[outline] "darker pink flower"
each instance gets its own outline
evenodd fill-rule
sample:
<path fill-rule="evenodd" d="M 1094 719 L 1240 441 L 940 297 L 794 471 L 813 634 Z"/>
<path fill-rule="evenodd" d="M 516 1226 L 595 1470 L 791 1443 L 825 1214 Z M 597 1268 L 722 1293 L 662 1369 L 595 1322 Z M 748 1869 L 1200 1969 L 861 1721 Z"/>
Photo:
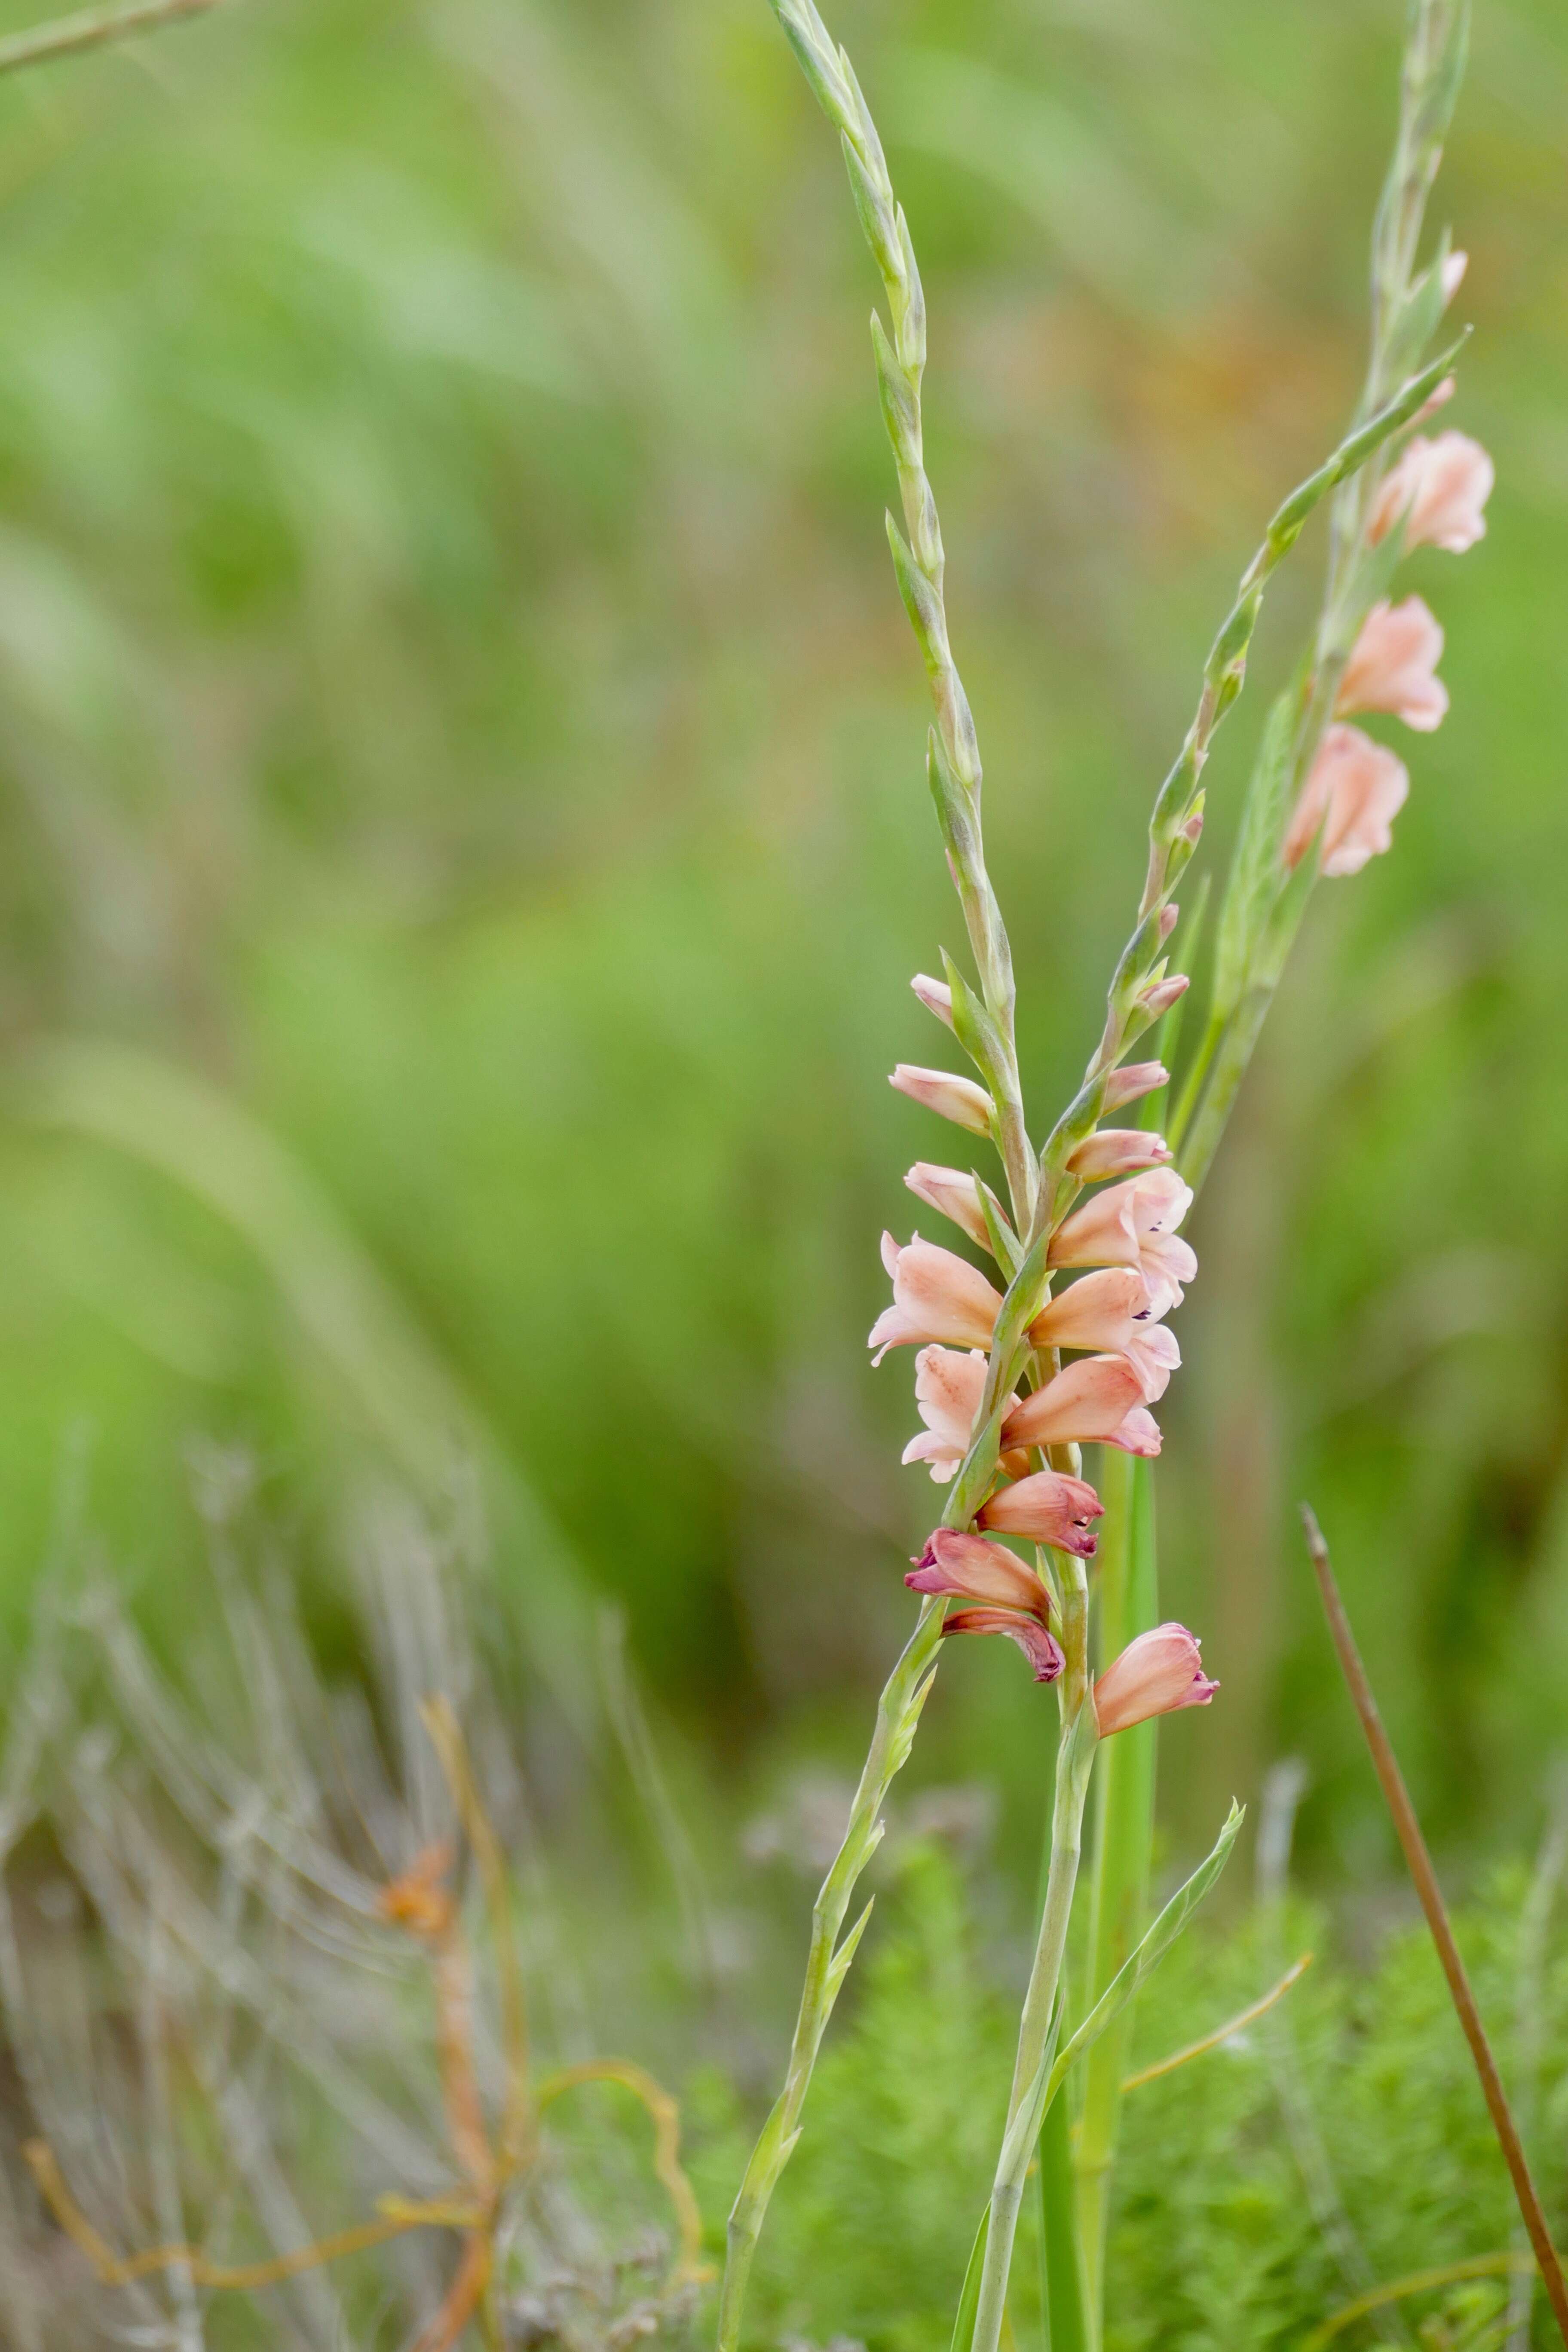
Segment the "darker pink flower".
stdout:
<path fill-rule="evenodd" d="M 1103 1506 L 1094 1489 L 1084 1481 L 1044 1470 L 997 1489 L 979 1514 L 979 1525 L 1000 1532 L 1015 1534 L 1082 1558 L 1092 1558 L 1098 1544 L 1091 1522 L 1103 1514 Z"/>
<path fill-rule="evenodd" d="M 1385 600 L 1373 607 L 1361 629 L 1342 677 L 1335 705 L 1336 718 L 1362 711 L 1390 713 L 1417 731 L 1433 731 L 1448 709 L 1448 692 L 1434 673 L 1444 646 L 1444 631 L 1422 599 L 1414 594 L 1395 607 Z"/>
<path fill-rule="evenodd" d="M 1003 1608 L 981 1606 L 954 1611 L 947 1616 L 941 1630 L 943 1636 L 961 1634 L 1002 1634 L 1013 1640 L 1028 1658 L 1037 1683 L 1050 1684 L 1061 1675 L 1065 1664 L 1064 1655 L 1051 1633 L 1034 1619 Z"/>
<path fill-rule="evenodd" d="M 1219 1684 L 1203 1675 L 1199 1642 L 1188 1630 L 1173 1621 L 1136 1636 L 1095 1684 L 1094 1703 L 1102 1738 L 1161 1714 L 1209 1703 Z"/>
<path fill-rule="evenodd" d="M 904 1580 L 907 1586 L 923 1594 L 950 1596 L 1021 1610 L 1047 1624 L 1049 1617 L 1049 1597 L 1040 1578 L 1008 1549 L 974 1534 L 943 1528 L 934 1531 Z"/>
<path fill-rule="evenodd" d="M 1284 844 L 1284 864 L 1293 869 L 1309 851 L 1321 825 L 1321 872 L 1330 877 L 1357 873 L 1373 855 L 1385 853 L 1392 845 L 1392 821 L 1408 796 L 1408 772 L 1396 756 L 1353 727 L 1337 723 L 1327 730 L 1290 819 Z"/>

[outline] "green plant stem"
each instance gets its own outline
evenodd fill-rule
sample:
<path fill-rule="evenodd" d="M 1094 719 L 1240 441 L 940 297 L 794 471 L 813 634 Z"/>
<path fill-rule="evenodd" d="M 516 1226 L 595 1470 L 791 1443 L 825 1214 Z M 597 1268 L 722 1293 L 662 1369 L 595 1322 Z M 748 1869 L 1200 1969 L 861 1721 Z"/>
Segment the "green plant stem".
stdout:
<path fill-rule="evenodd" d="M 1152 1718 L 1108 1742 L 1100 1768 L 1090 1890 L 1089 2008 L 1103 1995 L 1135 1948 L 1147 1922 L 1158 1727 Z M 1100 1654 L 1102 1666 L 1159 1618 L 1152 1466 L 1108 1448 L 1102 1454 L 1100 1488 L 1108 1532 L 1100 1547 Z M 1110 2193 L 1133 2020 L 1130 2003 L 1085 2058 L 1083 2100 L 1076 2162 L 1079 2213 L 1091 2345 L 1103 2335 L 1104 2258 Z"/>
<path fill-rule="evenodd" d="M 139 0 L 139 4 L 114 9 L 89 9 L 12 34 L 0 40 L 0 74 L 118 42 L 204 13 L 217 4 L 216 0 Z"/>
<path fill-rule="evenodd" d="M 1035 1956 L 1024 2003 L 1005 2137 L 991 2195 L 990 2220 L 973 2339 L 973 2352 L 998 2352 L 1011 2260 L 1028 2163 L 1038 2138 L 1038 2126 L 1026 2131 L 1016 2128 L 1050 2062 L 1052 2034 L 1080 1856 L 1082 1819 L 1099 1738 L 1090 1689 L 1088 1651 L 1088 1579 L 1082 1561 L 1065 1562 L 1060 1638 L 1067 1663 L 1060 1683 L 1062 1717 L 1053 1807 L 1051 1860 Z"/>

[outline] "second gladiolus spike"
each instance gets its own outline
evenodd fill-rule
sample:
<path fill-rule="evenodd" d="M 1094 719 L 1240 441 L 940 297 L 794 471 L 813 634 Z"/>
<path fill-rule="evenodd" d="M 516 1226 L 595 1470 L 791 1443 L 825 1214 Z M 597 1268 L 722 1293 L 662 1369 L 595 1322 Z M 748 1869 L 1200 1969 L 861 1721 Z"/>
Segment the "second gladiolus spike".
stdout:
<path fill-rule="evenodd" d="M 1172 1621 L 1139 1635 L 1121 1654 L 1095 1684 L 1094 1703 L 1102 1738 L 1162 1714 L 1209 1703 L 1219 1684 L 1203 1675 L 1199 1642 L 1186 1628 Z"/>
<path fill-rule="evenodd" d="M 1414 594 L 1396 607 L 1384 601 L 1374 606 L 1363 625 L 1344 671 L 1334 706 L 1335 716 L 1342 719 L 1362 711 L 1390 713 L 1416 731 L 1433 731 L 1449 709 L 1447 690 L 1435 674 L 1444 646 L 1444 632 L 1422 598 Z"/>
<path fill-rule="evenodd" d="M 1321 871 L 1328 878 L 1358 872 L 1373 856 L 1392 848 L 1392 822 L 1408 795 L 1408 773 L 1397 757 L 1354 727 L 1337 723 L 1327 730 L 1290 819 L 1283 851 L 1285 865 L 1293 870 L 1310 848 L 1321 826 Z"/>

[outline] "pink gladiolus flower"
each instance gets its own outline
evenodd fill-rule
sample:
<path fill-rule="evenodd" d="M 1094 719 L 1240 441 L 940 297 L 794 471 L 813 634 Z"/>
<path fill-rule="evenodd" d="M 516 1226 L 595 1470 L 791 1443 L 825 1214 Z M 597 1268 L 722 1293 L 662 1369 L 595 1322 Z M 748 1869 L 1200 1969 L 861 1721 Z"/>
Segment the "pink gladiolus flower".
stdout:
<path fill-rule="evenodd" d="M 1174 1338 L 1158 1320 L 1164 1309 L 1152 1299 L 1141 1273 L 1135 1268 L 1115 1267 L 1087 1276 L 1052 1301 L 1029 1328 L 1035 1345 L 1122 1354 L 1134 1363 L 1142 1378 L 1143 1402 L 1153 1402 L 1163 1393 L 1172 1372 L 1181 1365 L 1180 1349 Z"/>
<path fill-rule="evenodd" d="M 1169 1084 L 1169 1073 L 1162 1064 L 1155 1061 L 1124 1066 L 1111 1073 L 1106 1084 L 1105 1106 L 1107 1112 L 1117 1109 Z"/>
<path fill-rule="evenodd" d="M 1085 1559 L 1092 1557 L 1098 1545 L 1091 1521 L 1103 1514 L 1103 1506 L 1092 1486 L 1081 1480 L 1043 1470 L 997 1490 L 980 1513 L 978 1524 L 999 1532 L 1016 1534 Z"/>
<path fill-rule="evenodd" d="M 1449 551 L 1463 552 L 1485 535 L 1484 508 L 1496 478 L 1493 462 L 1481 445 L 1458 431 L 1447 431 L 1430 440 L 1420 435 L 1414 438 L 1382 486 L 1369 527 L 1369 540 L 1375 545 L 1404 517 L 1406 550 L 1427 544 Z"/>
<path fill-rule="evenodd" d="M 1150 1130 L 1103 1129 L 1090 1136 L 1070 1154 L 1066 1163 L 1068 1171 L 1087 1183 L 1171 1163 L 1173 1156 L 1164 1139 Z"/>
<path fill-rule="evenodd" d="M 1045 1626 L 1049 1621 L 1049 1596 L 1039 1577 L 1005 1547 L 970 1533 L 939 1528 L 930 1538 L 905 1580 L 907 1586 L 924 1594 L 939 1594 L 1022 1610 Z"/>
<path fill-rule="evenodd" d="M 975 1083 L 960 1076 L 912 1066 L 897 1066 L 889 1081 L 900 1092 L 941 1116 L 976 1133 L 989 1136 L 993 1123 L 993 1106 L 990 1096 Z"/>
<path fill-rule="evenodd" d="M 1176 1234 L 1194 1196 L 1175 1171 L 1163 1168 L 1104 1191 L 1068 1218 L 1053 1237 L 1048 1256 L 1051 1266 L 1125 1265 L 1139 1269 L 1157 1312 L 1165 1313 L 1182 1301 L 1184 1285 L 1195 1278 L 1198 1264 L 1191 1246 Z"/>
<path fill-rule="evenodd" d="M 1337 723 L 1327 730 L 1288 827 L 1283 851 L 1286 866 L 1293 869 L 1310 849 L 1321 824 L 1321 871 L 1327 877 L 1358 872 L 1373 855 L 1384 853 L 1392 846 L 1392 821 L 1408 795 L 1408 772 L 1394 754 L 1352 727 Z"/>
<path fill-rule="evenodd" d="M 1434 672 L 1444 647 L 1444 631 L 1422 599 L 1415 594 L 1395 607 L 1385 600 L 1373 608 L 1360 632 L 1341 683 L 1335 704 L 1336 718 L 1361 711 L 1388 712 L 1419 732 L 1435 730 L 1448 709 L 1448 694 Z"/>
<path fill-rule="evenodd" d="M 941 1630 L 943 1636 L 967 1633 L 1005 1635 L 1016 1642 L 1029 1661 L 1037 1683 L 1049 1684 L 1062 1673 L 1066 1660 L 1053 1636 L 1032 1618 L 1001 1608 L 983 1606 L 957 1611 L 948 1615 Z"/>
<path fill-rule="evenodd" d="M 975 1178 L 960 1171 L 930 1163 L 917 1163 L 906 1173 L 905 1185 L 919 1198 L 960 1226 L 980 1246 L 989 1251 L 991 1243 Z"/>
<path fill-rule="evenodd" d="M 893 1283 L 893 1305 L 879 1317 L 868 1338 L 878 1364 L 892 1347 L 938 1342 L 988 1349 L 1002 1298 L 983 1275 L 954 1254 L 915 1238 L 901 1248 L 890 1234 L 884 1233 L 881 1254 Z"/>
<path fill-rule="evenodd" d="M 942 1483 L 952 1477 L 968 1450 L 974 1420 L 982 1399 L 987 1370 L 986 1356 L 931 1346 L 922 1349 L 916 1360 L 916 1402 L 927 1429 L 910 1441 L 901 1457 L 905 1465 L 920 1460 L 929 1462 L 932 1479 Z"/>
<path fill-rule="evenodd" d="M 1143 1386 L 1139 1369 L 1124 1355 L 1087 1357 L 1069 1365 L 1009 1412 L 1002 1429 L 1002 1444 L 1008 1448 L 1072 1443 L 1105 1443 L 1133 1452 L 1158 1454 L 1161 1440 L 1157 1425 L 1142 1408 Z"/>
<path fill-rule="evenodd" d="M 1104 1738 L 1160 1714 L 1209 1703 L 1219 1684 L 1203 1675 L 1199 1642 L 1188 1630 L 1173 1621 L 1139 1635 L 1124 1649 L 1095 1684 L 1094 1699 L 1100 1734 Z"/>
<path fill-rule="evenodd" d="M 934 1014 L 951 1028 L 952 1024 L 952 992 L 950 985 L 924 973 L 918 973 L 911 980 L 910 986 L 919 1000 Z"/>

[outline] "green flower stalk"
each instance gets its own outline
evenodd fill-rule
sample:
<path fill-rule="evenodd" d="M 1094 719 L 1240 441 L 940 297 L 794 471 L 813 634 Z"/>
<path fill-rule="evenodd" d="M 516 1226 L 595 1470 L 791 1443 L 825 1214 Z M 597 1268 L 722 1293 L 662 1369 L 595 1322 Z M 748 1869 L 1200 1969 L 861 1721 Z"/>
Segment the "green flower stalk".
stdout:
<path fill-rule="evenodd" d="M 950 1486 L 939 1525 L 906 1580 L 922 1596 L 920 1618 L 885 1689 L 846 1836 L 816 1899 L 806 1975 L 784 2086 L 750 2160 L 731 2212 L 719 2325 L 721 2352 L 739 2347 L 746 2284 L 770 2198 L 799 2135 L 813 2065 L 870 1907 L 846 1930 L 855 1887 L 880 1839 L 882 1801 L 910 1748 L 944 1635 L 1001 1633 L 1018 1643 L 1039 1682 L 1057 1685 L 1060 1718 L 1049 1864 L 1001 2154 L 962 2303 L 960 2352 L 996 2352 L 1024 2179 L 1065 2071 L 1112 2028 L 1229 1852 L 1235 1816 L 1208 1863 L 1141 1942 L 1096 1938 L 1118 1965 L 1075 2034 L 1066 2032 L 1063 1972 L 1090 1780 L 1102 1739 L 1214 1695 L 1185 1628 L 1123 1623 L 1130 1637 L 1092 1678 L 1089 1573 L 1102 1500 L 1081 1475 L 1082 1444 L 1143 1458 L 1160 1451 L 1152 1413 L 1181 1357 L 1164 1321 L 1197 1265 L 1175 1231 L 1193 1195 L 1158 1133 L 1105 1125 L 1124 1106 L 1168 1083 L 1161 1063 L 1123 1066 L 1135 1042 L 1173 1011 L 1189 982 L 1168 966 L 1177 887 L 1204 831 L 1203 772 L 1216 730 L 1241 691 L 1253 632 L 1269 580 L 1321 499 L 1342 490 L 1391 442 L 1415 457 L 1415 425 L 1440 388 L 1454 353 L 1379 386 L 1340 448 L 1277 509 L 1211 646 L 1195 715 L 1152 810 L 1145 875 L 1132 929 L 1111 976 L 1101 1034 L 1079 1087 L 1035 1154 L 1018 1080 L 1012 955 L 983 853 L 981 769 L 974 723 L 950 646 L 941 525 L 923 461 L 921 383 L 926 353 L 925 305 L 910 232 L 854 70 L 808 0 L 770 3 L 841 143 L 858 215 L 882 281 L 888 317 L 870 322 L 882 411 L 899 477 L 902 520 L 887 519 L 895 574 L 925 663 L 934 708 L 926 769 L 973 959 L 974 985 L 944 956 L 944 980 L 916 976 L 915 992 L 963 1045 L 978 1078 L 900 1065 L 892 1083 L 919 1103 L 997 1147 L 1006 1201 L 976 1173 L 919 1162 L 907 1181 L 994 1260 L 997 1282 L 958 1254 L 921 1239 L 882 1242 L 894 1297 L 869 1336 L 877 1352 L 916 1348 L 916 1400 L 926 1428 L 906 1452 Z M 1331 793 L 1305 842 L 1327 865 L 1357 830 Z M 1419 495 L 1386 528 L 1407 540 Z M 1029 1565 L 996 1537 L 1022 1538 L 1037 1548 Z M 1209 1055 L 1217 1074 L 1229 1033 Z"/>

